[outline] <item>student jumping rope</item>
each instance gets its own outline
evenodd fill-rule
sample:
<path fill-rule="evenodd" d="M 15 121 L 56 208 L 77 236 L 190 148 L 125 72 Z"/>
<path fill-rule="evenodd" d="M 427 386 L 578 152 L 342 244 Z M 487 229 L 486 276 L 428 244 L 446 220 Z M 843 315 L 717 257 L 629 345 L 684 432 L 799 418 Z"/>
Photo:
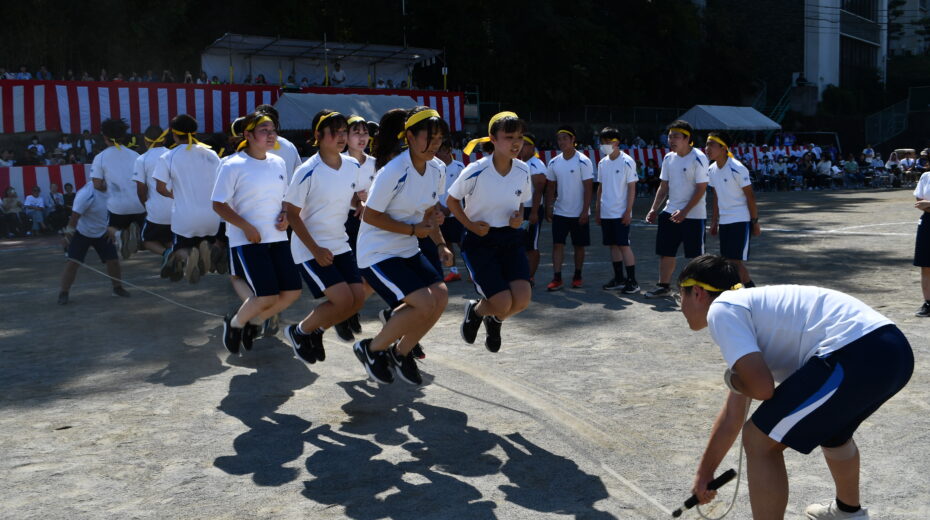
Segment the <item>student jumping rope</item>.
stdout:
<path fill-rule="evenodd" d="M 455 216 L 451 214 L 446 202 L 446 197 L 440 197 L 441 209 L 445 217 L 441 227 L 442 235 L 453 255 L 453 263 L 444 279 L 445 284 L 461 280 L 461 276 L 455 264 L 455 252 L 452 245 L 457 246 L 461 252 L 461 244 L 464 228 Z M 445 190 L 446 194 L 465 167 L 464 163 L 453 158 L 451 140 L 445 139 L 436 155 L 446 166 L 446 183 Z"/>
<path fill-rule="evenodd" d="M 224 318 L 224 346 L 230 353 L 237 354 L 242 346 L 250 350 L 264 320 L 286 309 L 299 297 L 301 288 L 300 276 L 294 263 L 286 232 L 288 221 L 283 201 L 287 187 L 287 174 L 284 160 L 270 153 L 274 147 L 277 135 L 274 119 L 261 112 L 252 112 L 243 123 L 243 143 L 239 144 L 240 151 L 220 165 L 211 198 L 213 210 L 227 223 L 227 232 L 232 259 L 231 271 L 245 278 L 254 294 L 244 302 L 235 315 L 227 314 Z"/>
<path fill-rule="evenodd" d="M 600 131 L 600 150 L 603 156 L 598 165 L 599 185 L 595 205 L 595 222 L 602 227 L 602 244 L 609 247 L 613 269 L 613 277 L 601 287 L 606 290 L 619 290 L 626 294 L 638 293 L 640 289 L 635 276 L 635 259 L 630 243 L 629 235 L 638 178 L 635 160 L 619 148 L 620 134 L 618 130 L 608 127 Z"/>
<path fill-rule="evenodd" d="M 557 142 L 561 153 L 550 161 L 547 168 L 546 207 L 546 219 L 552 223 L 553 256 L 554 279 L 546 286 L 548 291 L 562 290 L 563 284 L 561 271 L 566 238 L 570 233 L 574 252 L 574 265 L 575 269 L 572 281 L 572 288 L 579 288 L 583 286 L 582 271 L 585 255 L 585 249 L 590 243 L 589 216 L 593 185 L 593 167 L 589 157 L 575 150 L 576 135 L 572 127 L 564 126 L 557 129 Z"/>
<path fill-rule="evenodd" d="M 725 132 L 709 132 L 705 148 L 705 153 L 711 162 L 708 170 L 709 186 L 713 188 L 713 209 L 710 230 L 711 235 L 719 235 L 720 245 L 720 254 L 737 267 L 742 285 L 748 288 L 755 286 L 744 263 L 749 260 L 750 246 L 750 236 L 760 236 L 761 229 L 758 219 L 758 210 L 750 176 L 748 169 L 729 152 L 731 137 Z"/>
<path fill-rule="evenodd" d="M 156 181 L 156 192 L 172 200 L 171 229 L 174 235 L 174 242 L 163 269 L 169 272 L 180 270 L 183 264 L 183 275 L 190 283 L 194 283 L 211 270 L 211 245 L 215 242 L 221 220 L 211 208 L 210 196 L 214 186 L 220 161 L 216 153 L 194 138 L 199 124 L 191 115 L 181 114 L 170 121 L 170 133 L 177 146 L 162 155 L 158 162 L 153 176 Z M 181 279 L 175 276 L 172 281 Z"/>
<path fill-rule="evenodd" d="M 913 193 L 917 200 L 913 206 L 922 212 L 918 227 L 915 244 L 914 265 L 920 267 L 922 295 L 925 301 L 915 314 L 919 317 L 930 317 L 930 172 L 925 172 L 921 176 Z"/>
<path fill-rule="evenodd" d="M 704 153 L 693 147 L 693 130 L 690 124 L 678 119 L 667 128 L 670 152 L 664 157 L 660 174 L 660 183 L 650 210 L 645 218 L 648 223 L 658 223 L 655 252 L 660 258 L 658 283 L 654 289 L 645 293 L 645 298 L 662 298 L 672 295 L 670 284 L 675 268 L 678 249 L 684 243 L 685 258 L 694 258 L 704 253 L 704 244 L 706 211 L 705 194 L 708 182 L 707 170 L 708 162 Z M 667 202 L 661 213 L 657 213 L 658 207 L 667 198 Z"/>
<path fill-rule="evenodd" d="M 291 244 L 292 257 L 314 298 L 327 298 L 298 323 L 288 327 L 285 332 L 298 357 L 311 364 L 325 359 L 323 336 L 325 330 L 356 314 L 365 302 L 365 293 L 353 250 L 350 246 L 344 219 L 358 190 L 359 178 L 364 174 L 355 158 L 341 155 L 346 146 L 348 122 L 339 112 L 324 110 L 317 113 L 312 121 L 314 144 L 319 151 L 298 168 L 285 196 L 285 206 L 293 233 Z"/>
<path fill-rule="evenodd" d="M 127 136 L 128 125 L 122 119 L 109 119 L 102 122 L 101 131 L 107 148 L 95 156 L 92 163 L 90 176 L 98 191 L 108 191 L 108 227 L 112 229 L 123 259 L 127 259 L 138 250 L 141 229 L 145 222 L 145 207 L 138 197 L 136 185 L 133 179 L 135 161 L 140 155 L 121 143 Z"/>
<path fill-rule="evenodd" d="M 440 255 L 448 266 L 452 256 L 440 234 L 441 213 L 437 208 L 438 198 L 444 190 L 444 164 L 434 157 L 443 140 L 449 133 L 448 125 L 435 110 L 425 107 L 417 107 L 409 111 L 402 126 L 395 117 L 389 126 L 383 118 L 375 157 L 391 153 L 402 139 L 409 146 L 380 170 L 369 192 L 358 240 L 358 265 L 369 284 L 388 304 L 393 311 L 377 336 L 357 342 L 354 347 L 355 354 L 373 380 L 386 385 L 394 381 L 394 374 L 410 384 L 421 385 L 422 379 L 411 351 L 420 339 L 432 328 L 446 307 L 448 292 L 440 274 L 419 249 L 417 238 L 429 237 L 437 244 Z"/>
<path fill-rule="evenodd" d="M 173 241 L 173 235 L 171 231 L 171 215 L 172 201 L 157 192 L 157 183 L 153 176 L 160 157 L 168 150 L 164 145 L 166 135 L 159 126 L 151 126 L 144 132 L 144 139 L 148 149 L 135 160 L 133 179 L 136 183 L 138 199 L 145 205 L 146 217 L 140 233 L 143 247 L 148 250 L 163 257 L 163 264 Z M 176 273 L 163 272 L 162 277 L 167 278 Z"/>
<path fill-rule="evenodd" d="M 253 295 L 252 289 L 242 275 L 232 273 L 230 268 L 232 261 L 227 232 L 227 225 L 226 221 L 221 221 L 215 246 L 222 247 L 221 254 L 217 256 L 219 267 L 216 271 L 222 274 L 228 273 L 230 282 L 240 301 L 245 302 Z M 222 151 L 226 154 L 221 154 L 220 161 L 221 165 L 236 156 L 238 146 L 246 140 L 241 136 L 244 128 L 245 117 L 238 117 L 230 124 L 226 147 Z M 273 335 L 277 331 L 272 331 L 263 326 L 262 335 Z"/>
<path fill-rule="evenodd" d="M 470 344 L 474 343 L 480 326 L 484 323 L 486 333 L 485 346 L 491 352 L 498 352 L 501 346 L 501 326 L 503 321 L 525 310 L 529 304 L 532 292 L 529 281 L 529 267 L 525 251 L 525 232 L 523 228 L 523 209 L 532 203 L 533 186 L 529 166 L 516 158 L 523 147 L 523 133 L 526 128 L 525 122 L 512 112 L 500 112 L 490 119 L 487 138 L 471 141 L 463 152 L 468 154 L 477 142 L 484 140 L 485 157 L 468 165 L 450 188 L 447 200 L 448 207 L 465 229 L 462 241 L 462 255 L 481 300 L 469 300 L 465 310 L 465 316 L 460 329 L 463 340 Z"/>
<path fill-rule="evenodd" d="M 811 286 L 783 285 L 740 290 L 738 268 L 721 256 L 705 255 L 692 260 L 679 275 L 681 309 L 692 331 L 707 328 L 727 364 L 723 379 L 730 391 L 712 427 L 710 438 L 697 470 L 692 491 L 701 504 L 709 502 L 716 494 L 706 486 L 741 430 L 746 455 L 751 508 L 755 520 L 783 519 L 788 501 L 788 482 L 783 453 L 787 447 L 806 455 L 819 445 L 835 482 L 836 499 L 824 505 L 811 505 L 804 511 L 809 519 L 868 519 L 868 512 L 860 507 L 859 451 L 853 437 L 860 424 L 907 384 L 915 362 L 907 339 L 891 321 L 857 299 L 837 291 Z M 750 399 L 763 401 L 747 422 L 746 416 Z"/>
<path fill-rule="evenodd" d="M 527 164 L 530 169 L 533 190 L 532 202 L 530 206 L 524 208 L 524 220 L 528 223 L 525 246 L 526 255 L 528 260 L 530 281 L 531 287 L 535 285 L 535 276 L 540 260 L 540 255 L 538 243 L 541 226 L 541 220 L 544 216 L 544 209 L 542 202 L 546 188 L 546 166 L 537 154 L 535 143 L 535 136 L 526 132 L 523 137 L 524 143 L 518 158 Z"/>

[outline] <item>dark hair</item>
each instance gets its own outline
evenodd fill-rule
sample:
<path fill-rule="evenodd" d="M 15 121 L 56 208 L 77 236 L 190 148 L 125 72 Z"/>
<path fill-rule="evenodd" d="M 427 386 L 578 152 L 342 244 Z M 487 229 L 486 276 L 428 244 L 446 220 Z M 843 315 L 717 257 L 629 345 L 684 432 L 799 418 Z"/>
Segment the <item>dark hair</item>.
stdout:
<path fill-rule="evenodd" d="M 402 128 L 397 131 L 406 133 L 408 131 L 415 135 L 419 134 L 425 130 L 427 133 L 427 142 L 431 141 L 434 134 L 438 132 L 444 137 L 449 136 L 450 132 L 447 122 L 440 117 L 434 116 L 423 120 L 408 128 Z M 405 122 L 418 113 L 428 110 L 434 110 L 430 107 L 426 106 L 418 106 L 409 110 Z"/>
<path fill-rule="evenodd" d="M 235 119 L 230 125 L 230 137 L 236 137 L 241 138 L 244 127 L 245 117 L 240 116 Z"/>
<path fill-rule="evenodd" d="M 537 141 L 535 136 L 533 133 L 525 132 L 524 131 L 524 136 L 525 138 L 529 138 L 534 143 L 533 146 L 535 146 L 535 144 Z"/>
<path fill-rule="evenodd" d="M 273 120 L 276 130 L 279 126 L 279 113 L 272 105 L 266 104 L 261 104 L 256 107 L 254 111 L 263 113 L 269 116 Z"/>
<path fill-rule="evenodd" d="M 705 254 L 690 261 L 681 272 L 678 279 L 679 284 L 690 278 L 717 288 L 721 288 L 721 292 L 707 291 L 712 299 L 731 287 L 740 282 L 739 272 L 734 265 L 721 256 Z M 686 287 L 681 289 L 690 291 L 691 287 Z"/>
<path fill-rule="evenodd" d="M 178 132 L 189 133 L 196 133 L 198 129 L 198 122 L 194 117 L 188 114 L 180 114 L 171 119 L 169 126 L 172 130 L 177 130 Z"/>
<path fill-rule="evenodd" d="M 525 121 L 518 117 L 507 116 L 496 121 L 489 127 L 489 137 L 496 136 L 497 132 L 511 133 L 519 131 L 524 134 L 527 129 Z M 494 150 L 494 146 L 492 142 L 490 141 L 482 143 L 482 152 L 485 154 L 491 154 Z"/>
<path fill-rule="evenodd" d="M 559 127 L 558 127 L 556 132 L 557 136 L 559 133 L 566 132 L 570 133 L 573 139 L 577 141 L 577 135 L 573 128 L 569 125 L 563 125 Z"/>
<path fill-rule="evenodd" d="M 376 170 L 381 168 L 401 152 L 401 141 L 397 136 L 403 129 L 405 121 L 407 117 L 407 110 L 398 108 L 387 111 L 381 118 L 378 130 L 374 137 L 371 151 L 376 160 L 375 165 Z"/>
<path fill-rule="evenodd" d="M 368 122 L 363 119 L 362 120 L 354 122 L 348 125 L 348 131 L 351 132 L 355 128 L 361 126 L 365 127 L 366 132 L 370 131 L 369 130 Z M 347 120 L 357 116 L 357 114 L 354 114 L 345 119 Z"/>
<path fill-rule="evenodd" d="M 69 185 L 73 190 L 73 186 L 74 187 L 72 183 L 68 182 L 69 183 L 65 183 L 63 187 L 67 188 Z"/>
<path fill-rule="evenodd" d="M 377 135 L 379 133 L 380 125 L 376 122 L 372 121 L 368 121 L 367 124 L 368 128 L 369 136 L 373 137 Z"/>
<path fill-rule="evenodd" d="M 599 138 L 602 140 L 613 140 L 615 139 L 619 141 L 621 139 L 621 135 L 619 131 L 615 128 L 611 127 L 605 127 L 600 131 Z"/>
<path fill-rule="evenodd" d="M 666 127 L 666 134 L 674 128 L 678 128 L 686 130 L 691 134 L 689 138 L 692 142 L 694 138 L 694 131 L 692 126 L 687 122 L 683 120 L 675 120 Z"/>
<path fill-rule="evenodd" d="M 439 150 L 450 150 L 450 152 L 452 148 L 452 144 L 451 140 L 448 137 L 443 140 L 443 141 L 440 146 Z"/>
<path fill-rule="evenodd" d="M 345 116 L 330 109 L 323 109 L 316 113 L 311 122 L 311 129 L 313 133 L 313 145 L 317 146 L 315 133 L 319 131 L 321 136 L 325 134 L 326 129 L 330 129 L 330 134 L 334 134 L 337 130 L 348 127 L 347 120 Z M 330 114 L 333 114 L 321 122 L 321 118 Z"/>
<path fill-rule="evenodd" d="M 118 141 L 125 137 L 128 129 L 128 125 L 124 119 L 106 119 L 101 124 L 101 134 L 112 141 Z"/>
<path fill-rule="evenodd" d="M 733 142 L 731 141 L 731 137 L 729 133 L 724 131 L 708 131 L 708 137 L 714 136 L 726 143 L 727 148 L 731 148 L 733 146 Z"/>
<path fill-rule="evenodd" d="M 158 138 L 163 133 L 163 129 L 156 125 L 151 125 L 144 131 L 143 136 L 150 140 L 154 140 Z"/>

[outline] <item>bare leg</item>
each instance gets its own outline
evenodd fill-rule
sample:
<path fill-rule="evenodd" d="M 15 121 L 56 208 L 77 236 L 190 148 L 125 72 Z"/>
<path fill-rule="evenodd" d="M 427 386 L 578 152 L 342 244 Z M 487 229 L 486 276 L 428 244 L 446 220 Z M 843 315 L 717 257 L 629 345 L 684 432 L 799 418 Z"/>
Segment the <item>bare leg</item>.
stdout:
<path fill-rule="evenodd" d="M 160 242 L 154 241 L 147 241 L 143 243 L 143 247 L 147 250 L 154 253 L 159 255 L 163 255 L 165 250 L 166 250 L 166 246 Z"/>
<path fill-rule="evenodd" d="M 530 277 L 534 278 L 540 262 L 540 253 L 537 249 L 532 251 L 528 251 L 526 252 L 528 260 L 529 266 Z"/>
<path fill-rule="evenodd" d="M 585 247 L 579 246 L 574 246 L 574 267 L 576 271 L 580 271 L 583 269 L 585 257 Z"/>
<path fill-rule="evenodd" d="M 742 441 L 746 452 L 748 484 L 752 511 L 754 520 L 782 520 L 787 506 L 788 496 L 788 479 L 784 461 L 783 452 L 786 446 L 771 439 L 755 426 L 750 419 L 744 426 L 742 432 Z"/>
<path fill-rule="evenodd" d="M 671 278 L 674 272 L 676 265 L 676 258 L 664 256 L 660 257 L 659 276 L 659 282 L 667 284 L 671 282 Z"/>
<path fill-rule="evenodd" d="M 553 266 L 553 272 L 561 272 L 562 268 L 564 251 L 564 244 L 553 244 L 552 254 Z"/>
<path fill-rule="evenodd" d="M 68 292 L 73 284 L 79 267 L 77 263 L 68 260 L 62 273 L 60 291 L 63 292 Z"/>
<path fill-rule="evenodd" d="M 420 289 L 409 294 L 405 297 L 402 304 L 393 310 L 391 317 L 376 336 L 371 340 L 370 351 L 382 351 L 387 349 L 392 343 L 406 334 L 412 332 L 417 326 L 431 319 L 435 312 L 435 300 L 428 287 Z"/>
<path fill-rule="evenodd" d="M 930 267 L 921 267 L 921 284 L 922 292 L 924 300 L 930 301 Z"/>
<path fill-rule="evenodd" d="M 292 304 L 299 298 L 301 291 L 299 290 L 284 291 L 280 292 L 273 304 L 268 308 L 258 314 L 258 320 L 262 321 L 266 320 L 288 308 Z"/>
<path fill-rule="evenodd" d="M 348 284 L 343 282 L 329 287 L 325 292 L 327 300 L 314 308 L 300 324 L 301 331 L 308 333 L 320 328 L 325 330 L 355 314 L 364 302 L 364 291 L 361 284 Z"/>
<path fill-rule="evenodd" d="M 424 321 L 416 323 L 414 327 L 404 333 L 402 338 L 397 347 L 398 353 L 403 356 L 408 354 L 414 347 L 438 321 L 445 309 L 448 301 L 448 290 L 444 283 L 437 283 L 429 286 L 429 296 L 432 300 L 431 312 Z M 387 323 L 393 322 L 393 317 Z"/>
<path fill-rule="evenodd" d="M 106 269 L 109 276 L 113 278 L 112 283 L 113 287 L 117 288 L 122 286 L 121 277 L 121 270 L 119 261 L 117 259 L 113 259 L 106 262 Z"/>
<path fill-rule="evenodd" d="M 859 487 L 860 465 L 860 456 L 858 450 L 854 456 L 845 460 L 838 460 L 825 457 L 825 460 L 830 470 L 834 480 L 836 489 L 836 498 L 848 505 L 852 506 L 856 506 L 860 505 L 860 492 Z"/>
<path fill-rule="evenodd" d="M 250 286 L 248 284 L 243 278 L 237 276 L 231 275 L 230 280 L 232 286 L 238 297 L 244 302 L 249 298 L 253 296 L 253 293 Z"/>
<path fill-rule="evenodd" d="M 531 298 L 532 290 L 527 281 L 523 280 L 510 281 L 510 290 L 502 291 L 494 295 L 489 299 L 482 299 L 476 307 L 476 312 L 483 317 L 489 315 L 497 317 L 501 322 L 525 310 L 529 303 Z"/>

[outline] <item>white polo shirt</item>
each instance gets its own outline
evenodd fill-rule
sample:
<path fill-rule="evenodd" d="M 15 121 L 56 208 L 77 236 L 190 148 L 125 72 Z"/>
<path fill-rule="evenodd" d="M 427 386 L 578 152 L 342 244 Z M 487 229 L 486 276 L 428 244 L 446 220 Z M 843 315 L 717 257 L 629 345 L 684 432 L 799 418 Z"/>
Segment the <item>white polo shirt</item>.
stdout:
<path fill-rule="evenodd" d="M 420 223 L 426 210 L 437 203 L 445 185 L 445 164 L 437 158 L 427 163 L 425 171 L 422 175 L 413 167 L 408 149 L 393 159 L 379 171 L 369 191 L 367 207 L 386 214 L 395 220 L 414 225 Z M 409 258 L 415 255 L 419 250 L 417 237 L 391 232 L 371 225 L 362 221 L 357 242 L 357 261 L 359 268 L 364 268 L 393 257 Z"/>
<path fill-rule="evenodd" d="M 530 167 L 531 181 L 534 176 L 540 175 L 546 178 L 547 168 L 544 162 L 539 158 L 535 156 L 531 156 L 525 163 Z M 534 184 L 533 191 L 535 195 L 536 188 Z M 541 205 L 542 203 L 545 201 L 541 201 Z"/>
<path fill-rule="evenodd" d="M 553 213 L 560 216 L 578 218 L 582 213 L 584 203 L 584 194 L 583 181 L 593 179 L 593 166 L 589 158 L 581 152 L 576 151 L 570 159 L 564 159 L 562 152 L 548 162 L 546 176 L 548 180 L 557 182 L 557 194 L 553 209 Z"/>
<path fill-rule="evenodd" d="M 360 164 L 360 169 L 356 183 L 356 192 L 367 192 L 373 182 L 376 175 L 375 166 L 376 159 L 374 157 L 364 154 L 365 162 Z M 342 156 L 353 160 L 359 163 L 359 161 L 347 153 L 343 153 Z M 354 205 L 351 209 L 355 209 Z"/>
<path fill-rule="evenodd" d="M 284 200 L 301 209 L 300 216 L 313 239 L 319 246 L 328 249 L 335 255 L 351 251 L 345 226 L 346 218 L 362 172 L 360 165 L 356 159 L 342 155 L 340 168 L 336 171 L 324 163 L 319 154 L 315 154 L 298 168 L 287 190 Z M 305 244 L 294 234 L 291 239 L 291 251 L 295 263 L 299 264 L 315 258 Z"/>
<path fill-rule="evenodd" d="M 286 231 L 276 229 L 276 224 L 282 210 L 282 203 L 288 187 L 286 166 L 282 158 L 268 152 L 264 160 L 255 159 L 243 151 L 235 154 L 220 165 L 211 197 L 211 201 L 226 203 L 240 216 L 257 229 L 261 237 L 261 243 L 273 243 L 287 240 Z M 235 247 L 250 244 L 243 231 L 231 223 L 227 223 L 226 233 L 229 240 L 229 247 Z"/>
<path fill-rule="evenodd" d="M 295 171 L 301 164 L 301 158 L 298 150 L 295 145 L 283 137 L 277 136 L 277 142 L 281 145 L 276 151 L 274 148 L 268 152 L 284 159 L 287 175 L 288 184 L 292 178 Z"/>
<path fill-rule="evenodd" d="M 163 147 L 152 147 L 135 160 L 133 181 L 146 185 L 148 189 L 148 196 L 145 203 L 146 219 L 155 224 L 167 225 L 171 224 L 172 199 L 165 197 L 157 192 L 154 173 L 159 160 L 169 149 Z M 172 189 L 169 183 L 168 190 Z"/>
<path fill-rule="evenodd" d="M 464 211 L 471 221 L 483 221 L 492 227 L 507 227 L 513 213 L 519 211 L 522 217 L 521 205 L 528 206 L 532 201 L 532 186 L 529 167 L 521 161 L 514 159 L 506 176 L 497 171 L 493 163 L 493 154 L 469 164 L 450 187 L 448 195 L 464 202 Z"/>
<path fill-rule="evenodd" d="M 217 170 L 220 161 L 216 153 L 206 146 L 194 145 L 188 150 L 186 144 L 181 144 L 163 154 L 157 162 L 153 177 L 169 185 L 173 194 L 171 220 L 172 232 L 185 238 L 204 237 L 215 235 L 219 229 L 220 219 L 212 208 L 211 195 L 216 180 Z"/>
<path fill-rule="evenodd" d="M 777 285 L 723 292 L 711 305 L 707 317 L 709 330 L 713 339 L 719 346 L 727 365 L 731 368 L 742 356 L 760 351 L 776 382 L 782 382 L 814 356 L 823 356 L 841 348 L 882 326 L 894 323 L 855 297 L 833 290 L 811 286 L 789 285 Z"/>
<path fill-rule="evenodd" d="M 447 207 L 447 196 L 451 187 L 466 167 L 461 161 L 454 160 L 446 166 L 446 181 L 444 195 L 440 197 L 440 204 L 445 207 Z M 448 218 L 455 218 L 451 214 Z"/>
<path fill-rule="evenodd" d="M 926 172 L 921 175 L 913 194 L 916 198 L 924 200 L 930 200 L 930 172 Z"/>
<path fill-rule="evenodd" d="M 743 188 L 752 184 L 748 170 L 744 165 L 734 158 L 730 157 L 722 168 L 718 168 L 717 163 L 713 160 L 708 169 L 709 185 L 714 188 L 715 196 L 719 214 L 719 224 L 728 224 L 740 222 L 749 222 L 751 218 L 745 193 Z"/>
<path fill-rule="evenodd" d="M 688 204 L 695 191 L 697 184 L 710 182 L 707 172 L 708 160 L 704 153 L 694 147 L 691 152 L 683 157 L 674 152 L 670 152 L 664 157 L 660 174 L 660 180 L 668 181 L 668 197 L 664 211 L 670 213 L 684 209 Z M 706 219 L 706 194 L 691 210 L 685 218 L 691 219 Z"/>
<path fill-rule="evenodd" d="M 125 146 L 109 146 L 94 157 L 92 162 L 90 175 L 92 179 L 102 179 L 106 182 L 108 195 L 108 211 L 120 215 L 128 215 L 144 213 L 145 208 L 139 199 L 133 179 L 134 166 L 139 154 Z"/>
<path fill-rule="evenodd" d="M 107 232 L 108 214 L 108 194 L 94 189 L 92 183 L 86 183 L 75 195 L 72 211 L 81 215 L 75 229 L 82 235 L 91 238 L 99 238 Z"/>
<path fill-rule="evenodd" d="M 598 165 L 599 179 L 601 186 L 600 215 L 602 219 L 614 219 L 623 218 L 630 203 L 628 196 L 629 184 L 639 182 L 635 160 L 621 150 L 618 157 L 612 160 L 609 155 L 603 157 Z"/>

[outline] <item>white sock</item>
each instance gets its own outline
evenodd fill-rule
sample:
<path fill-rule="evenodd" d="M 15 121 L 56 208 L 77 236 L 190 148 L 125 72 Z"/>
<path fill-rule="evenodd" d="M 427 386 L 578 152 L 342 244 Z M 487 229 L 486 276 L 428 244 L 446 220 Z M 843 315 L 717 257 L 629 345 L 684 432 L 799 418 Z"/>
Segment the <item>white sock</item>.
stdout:
<path fill-rule="evenodd" d="M 236 328 L 243 328 L 244 325 L 239 318 L 238 312 L 230 321 L 230 326 Z"/>
<path fill-rule="evenodd" d="M 265 320 L 262 320 L 257 316 L 250 320 L 249 319 L 249 324 L 254 325 L 262 325 L 264 321 Z"/>

